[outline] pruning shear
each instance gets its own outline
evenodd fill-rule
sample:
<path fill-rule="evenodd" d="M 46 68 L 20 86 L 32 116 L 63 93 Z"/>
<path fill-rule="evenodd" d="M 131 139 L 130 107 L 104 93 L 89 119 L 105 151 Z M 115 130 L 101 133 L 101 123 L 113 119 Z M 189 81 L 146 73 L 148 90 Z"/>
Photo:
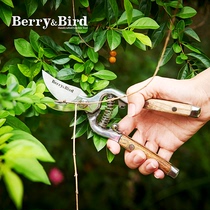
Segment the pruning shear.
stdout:
<path fill-rule="evenodd" d="M 176 178 L 180 170 L 174 166 L 169 162 L 159 156 L 155 153 L 151 151 L 131 138 L 122 134 L 118 129 L 117 124 L 112 125 L 110 129 L 107 126 L 111 116 L 116 98 L 118 99 L 118 106 L 123 109 L 127 103 L 127 99 L 126 94 L 118 90 L 112 88 L 108 88 L 101 91 L 92 97 L 87 97 L 87 94 L 83 92 L 80 88 L 67 84 L 53 77 L 49 74 L 44 71 L 42 71 L 43 78 L 47 88 L 56 99 L 54 104 L 48 106 L 56 110 L 65 112 L 74 111 L 77 105 L 77 110 L 82 110 L 86 112 L 91 127 L 94 132 L 102 136 L 110 139 L 119 143 L 122 147 L 131 152 L 133 150 L 142 150 L 145 154 L 147 158 L 152 158 L 157 160 L 159 164 L 159 168 L 167 175 L 173 178 Z M 144 108 L 146 109 L 164 112 L 186 116 L 193 117 L 199 117 L 201 109 L 198 107 L 189 104 L 185 104 L 171 101 L 155 99 L 150 99 L 145 102 Z M 107 103 L 106 108 L 103 114 L 99 117 L 101 113 L 101 103 L 106 97 Z"/>

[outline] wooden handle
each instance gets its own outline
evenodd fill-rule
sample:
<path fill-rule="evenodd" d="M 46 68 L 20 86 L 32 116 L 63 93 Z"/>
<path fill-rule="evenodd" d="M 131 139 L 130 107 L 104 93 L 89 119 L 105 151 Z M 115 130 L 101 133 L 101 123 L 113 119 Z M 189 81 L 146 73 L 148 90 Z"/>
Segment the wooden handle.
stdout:
<path fill-rule="evenodd" d="M 198 107 L 188 104 L 180 103 L 171 101 L 156 99 L 150 99 L 146 101 L 145 104 L 144 108 L 152 110 L 160 111 L 169 113 L 174 114 L 176 114 L 186 116 L 195 117 L 199 117 L 201 109 Z"/>
<path fill-rule="evenodd" d="M 145 154 L 147 158 L 151 158 L 157 160 L 159 164 L 159 168 L 167 175 L 173 178 L 176 178 L 180 170 L 175 167 L 169 162 L 159 156 L 142 145 L 138 143 L 129 137 L 122 135 L 118 143 L 124 148 L 130 152 L 134 150 L 142 150 Z"/>

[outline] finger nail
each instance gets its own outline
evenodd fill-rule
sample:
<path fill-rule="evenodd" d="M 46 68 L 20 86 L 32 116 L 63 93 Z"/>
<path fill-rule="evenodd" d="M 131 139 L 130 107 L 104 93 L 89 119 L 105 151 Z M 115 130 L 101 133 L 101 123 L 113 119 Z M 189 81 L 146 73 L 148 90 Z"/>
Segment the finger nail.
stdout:
<path fill-rule="evenodd" d="M 153 163 L 151 163 L 146 166 L 146 170 L 151 171 L 152 171 L 157 168 L 156 167 Z"/>
<path fill-rule="evenodd" d="M 133 160 L 134 163 L 138 165 L 142 163 L 144 160 L 144 158 L 139 155 L 136 155 Z"/>
<path fill-rule="evenodd" d="M 129 117 L 133 117 L 136 113 L 136 109 L 135 104 L 131 103 L 129 104 L 128 105 L 128 115 Z"/>

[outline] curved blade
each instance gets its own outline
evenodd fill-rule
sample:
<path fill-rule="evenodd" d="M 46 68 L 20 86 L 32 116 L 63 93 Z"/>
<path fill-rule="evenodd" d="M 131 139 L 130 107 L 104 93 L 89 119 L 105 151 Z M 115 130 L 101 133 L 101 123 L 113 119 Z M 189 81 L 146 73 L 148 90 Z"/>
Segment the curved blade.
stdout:
<path fill-rule="evenodd" d="M 87 96 L 81 89 L 74 86 L 72 86 L 61 81 L 53 77 L 49 74 L 42 70 L 42 75 L 45 83 L 48 89 L 54 97 L 58 100 L 62 102 L 70 102 L 74 101 L 77 97 L 84 96 L 82 97 Z"/>

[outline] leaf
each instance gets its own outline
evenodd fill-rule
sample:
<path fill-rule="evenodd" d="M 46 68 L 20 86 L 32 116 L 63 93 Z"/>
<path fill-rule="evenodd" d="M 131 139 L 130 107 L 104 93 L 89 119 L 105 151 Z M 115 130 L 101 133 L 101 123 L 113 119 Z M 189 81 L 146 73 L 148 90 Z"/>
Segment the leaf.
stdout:
<path fill-rule="evenodd" d="M 5 125 L 6 126 L 2 126 L 0 129 L 0 135 L 4 135 L 3 134 L 11 132 L 13 129 L 11 126 Z"/>
<path fill-rule="evenodd" d="M 166 64 L 172 57 L 174 53 L 174 52 L 172 47 L 167 47 L 162 60 L 160 66 L 162 66 Z"/>
<path fill-rule="evenodd" d="M 136 9 L 133 9 L 132 12 L 132 21 L 130 22 L 133 22 L 138 19 L 144 16 L 144 14 L 140 11 Z M 127 23 L 127 19 L 126 10 L 125 13 L 124 11 L 117 22 L 117 25 L 125 24 Z"/>
<path fill-rule="evenodd" d="M 133 7 L 130 1 L 128 0 L 124 0 L 124 7 L 125 7 L 127 22 L 129 26 L 132 21 L 132 17 Z"/>
<path fill-rule="evenodd" d="M 36 56 L 32 48 L 30 43 L 24 39 L 22 38 L 18 38 L 20 39 L 15 39 L 14 41 L 15 47 L 19 54 L 20 54 L 25 57 L 32 57 L 36 58 Z"/>
<path fill-rule="evenodd" d="M 180 11 L 180 12 L 177 13 L 176 16 L 184 19 L 190 18 L 196 15 L 197 13 L 197 11 L 191 7 L 187 6 L 183 7 Z"/>
<path fill-rule="evenodd" d="M 99 56 L 97 52 L 95 52 L 92 48 L 88 48 L 87 53 L 87 54 L 89 58 L 93 63 L 97 63 L 98 61 L 98 56 Z"/>
<path fill-rule="evenodd" d="M 50 185 L 50 182 L 46 173 L 42 166 L 37 160 L 33 158 L 28 158 L 20 157 L 12 158 L 8 157 L 5 159 L 6 163 L 7 163 L 13 167 L 16 172 L 23 175 L 30 180 L 36 182 L 41 182 Z"/>
<path fill-rule="evenodd" d="M 93 142 L 95 146 L 97 151 L 99 152 L 101 150 L 106 146 L 107 140 L 107 139 L 96 134 L 94 134 L 93 137 Z"/>
<path fill-rule="evenodd" d="M 2 134 L 4 135 L 0 136 L 0 145 L 4 143 L 8 140 L 10 139 L 10 137 L 14 134 L 10 133 L 5 133 L 7 134 Z"/>
<path fill-rule="evenodd" d="M 39 62 L 35 64 L 30 68 L 26 65 L 24 64 L 18 64 L 18 67 L 22 74 L 27 77 L 31 79 L 32 79 L 36 76 L 38 75 L 41 70 L 42 64 L 43 63 Z"/>
<path fill-rule="evenodd" d="M 30 30 L 30 36 L 29 34 L 30 43 L 33 49 L 37 52 L 39 52 L 40 45 L 39 42 L 39 38 L 40 38 L 39 34 L 32 30 Z"/>
<path fill-rule="evenodd" d="M 78 57 L 74 55 L 71 55 L 68 57 L 80 63 L 84 63 L 84 61 Z"/>
<path fill-rule="evenodd" d="M 207 56 L 203 54 L 199 54 L 194 52 L 190 53 L 187 54 L 187 55 L 195 58 L 201 62 L 206 68 L 209 68 L 210 66 L 210 60 Z"/>
<path fill-rule="evenodd" d="M 74 66 L 74 71 L 78 73 L 80 73 L 84 71 L 84 64 L 82 64 L 76 63 Z"/>
<path fill-rule="evenodd" d="M 14 8 L 14 6 L 12 0 L 1 0 L 2 2 L 10 7 Z"/>
<path fill-rule="evenodd" d="M 23 185 L 21 180 L 18 176 L 17 174 L 16 174 L 8 168 L 6 167 L 4 167 L 3 170 L 3 175 L 4 181 L 6 185 L 7 189 L 8 192 L 10 197 L 14 203 L 17 209 L 21 209 L 23 196 Z"/>
<path fill-rule="evenodd" d="M 7 6 L 0 2 L 0 17 L 4 23 L 8 26 L 10 25 L 12 16 L 12 12 L 11 8 Z"/>
<path fill-rule="evenodd" d="M 84 114 L 80 116 L 76 119 L 76 125 L 78 125 L 84 122 L 87 118 L 88 117 Z M 74 126 L 74 123 L 75 119 L 73 118 L 69 126 L 72 127 Z"/>
<path fill-rule="evenodd" d="M 151 38 L 152 44 L 152 48 L 154 48 L 160 44 L 163 39 L 165 35 L 165 30 L 167 25 L 166 23 L 162 23 L 158 29 L 154 30 L 154 32 L 152 34 Z"/>
<path fill-rule="evenodd" d="M 3 53 L 6 49 L 6 47 L 0 44 L 0 53 Z"/>
<path fill-rule="evenodd" d="M 192 29 L 188 27 L 189 28 L 185 28 L 184 33 L 191 37 L 199 42 L 201 41 L 199 37 L 196 32 Z"/>
<path fill-rule="evenodd" d="M 108 161 L 110 163 L 114 160 L 115 156 L 108 148 L 106 148 L 106 152 Z"/>
<path fill-rule="evenodd" d="M 59 55 L 53 59 L 52 58 L 52 62 L 59 65 L 63 65 L 69 62 L 70 60 L 69 56 L 67 55 Z"/>
<path fill-rule="evenodd" d="M 130 25 L 129 28 L 140 29 L 155 29 L 159 28 L 159 26 L 156 21 L 155 21 L 152 19 L 148 17 L 144 17 L 140 18 Z"/>
<path fill-rule="evenodd" d="M 109 85 L 109 81 L 105 80 L 98 80 L 97 82 L 96 80 L 93 86 L 93 90 L 101 90 L 105 88 Z"/>
<path fill-rule="evenodd" d="M 57 74 L 57 78 L 60 80 L 68 80 L 73 79 L 75 74 L 74 69 L 70 68 L 64 68 L 60 70 Z"/>
<path fill-rule="evenodd" d="M 111 71 L 107 70 L 101 70 L 99 71 L 94 73 L 91 75 L 101 79 L 109 80 L 113 80 L 117 78 L 117 75 Z"/>
<path fill-rule="evenodd" d="M 19 119 L 17 117 L 11 116 L 7 116 L 6 119 L 8 121 L 6 121 L 8 125 L 12 126 L 14 129 L 18 129 L 24 131 L 28 133 L 31 133 L 29 128 Z"/>
<path fill-rule="evenodd" d="M 108 44 L 110 48 L 110 50 L 114 50 L 115 49 L 119 46 L 121 42 L 121 38 L 120 33 L 119 35 L 116 31 L 112 30 L 108 30 L 107 33 L 107 38 Z"/>
<path fill-rule="evenodd" d="M 38 6 L 38 1 L 36 0 L 25 0 L 25 4 L 28 17 L 29 17 L 37 10 Z"/>
<path fill-rule="evenodd" d="M 82 6 L 87 7 L 89 6 L 89 1 L 87 0 L 80 0 L 80 4 L 81 2 Z"/>
<path fill-rule="evenodd" d="M 126 42 L 131 45 L 135 42 L 136 38 L 136 36 L 134 32 L 129 30 L 122 30 L 122 35 Z"/>
<path fill-rule="evenodd" d="M 107 38 L 106 34 L 107 32 L 107 30 L 98 29 L 100 30 L 96 32 L 98 33 L 97 34 L 95 38 L 94 47 L 94 51 L 96 52 L 100 50 L 103 46 Z"/>
<path fill-rule="evenodd" d="M 134 33 L 137 39 L 143 43 L 143 44 L 148 46 L 151 47 L 152 47 L 152 44 L 150 38 L 148 36 L 141 33 Z"/>
<path fill-rule="evenodd" d="M 118 16 L 118 11 L 119 13 L 118 8 L 118 6 L 116 0 L 108 0 L 108 1 L 110 5 L 112 10 L 115 17 L 116 19 Z"/>
<path fill-rule="evenodd" d="M 182 51 L 182 47 L 176 42 L 172 45 L 172 47 L 175 53 L 180 53 Z"/>
<path fill-rule="evenodd" d="M 200 50 L 199 50 L 195 47 L 188 43 L 182 43 L 185 47 L 192 51 L 196 53 L 201 54 Z"/>
<path fill-rule="evenodd" d="M 88 123 L 81 123 L 83 124 L 79 124 L 76 129 L 76 133 L 75 138 L 77 138 L 81 136 L 87 131 Z M 73 139 L 73 136 L 72 137 Z"/>
<path fill-rule="evenodd" d="M 82 74 L 81 77 L 81 81 L 83 82 L 87 82 L 88 78 L 89 77 L 84 74 Z"/>
<path fill-rule="evenodd" d="M 34 154 L 37 158 L 38 159 L 42 161 L 49 162 L 54 162 L 54 160 L 50 154 L 48 152 L 42 143 L 35 138 L 35 137 L 28 133 L 24 131 L 18 130 L 13 130 L 11 133 L 15 134 L 10 138 L 10 140 L 16 142 L 9 146 L 7 144 L 8 148 L 6 149 L 8 149 L 15 146 L 20 146 L 19 149 L 25 149 L 20 147 L 25 146 L 23 145 L 18 145 L 18 142 L 23 141 L 23 144 L 24 142 L 26 146 L 29 145 L 34 153 Z M 32 142 L 32 144 L 31 144 L 27 142 Z M 29 156 L 33 154 L 28 154 Z M 10 143 L 12 143 L 11 141 Z M 39 153 L 36 153 L 37 152 Z"/>
<path fill-rule="evenodd" d="M 71 44 L 68 42 L 64 42 L 64 46 L 67 51 L 72 54 L 80 58 L 81 58 L 83 53 L 80 47 L 76 45 Z"/>
<path fill-rule="evenodd" d="M 178 76 L 179 79 L 186 79 L 187 78 L 190 71 L 188 64 L 186 63 L 180 70 Z"/>
<path fill-rule="evenodd" d="M 62 47 L 55 43 L 53 39 L 51 37 L 47 36 L 41 36 L 39 39 L 44 45 L 50 48 L 56 52 L 65 51 Z"/>

